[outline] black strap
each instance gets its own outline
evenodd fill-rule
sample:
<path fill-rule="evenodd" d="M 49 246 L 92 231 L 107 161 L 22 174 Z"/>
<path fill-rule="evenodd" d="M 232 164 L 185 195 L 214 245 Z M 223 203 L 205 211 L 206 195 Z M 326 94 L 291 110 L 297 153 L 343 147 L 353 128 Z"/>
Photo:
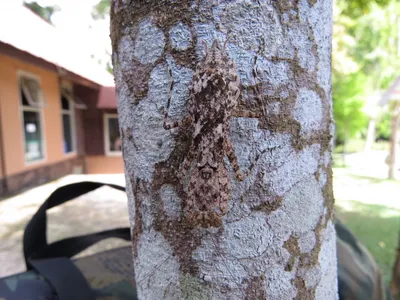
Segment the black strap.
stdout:
<path fill-rule="evenodd" d="M 120 228 L 84 235 L 68 238 L 55 242 L 50 244 L 41 251 L 32 255 L 30 258 L 33 259 L 53 258 L 60 257 L 67 257 L 69 258 L 81 252 L 90 246 L 102 240 L 109 238 L 119 238 L 127 241 L 131 241 L 130 231 L 130 227 Z"/>
<path fill-rule="evenodd" d="M 25 261 L 28 269 L 33 269 L 47 280 L 57 295 L 59 300 L 95 300 L 95 294 L 80 271 L 69 258 L 79 253 L 94 244 L 104 239 L 114 237 L 130 241 L 130 228 L 120 228 L 68 238 L 48 244 L 47 241 L 47 219 L 46 210 L 62 204 L 103 186 L 108 186 L 122 191 L 126 191 L 124 187 L 117 185 L 95 182 L 81 182 L 63 186 L 54 191 L 46 200 L 32 218 L 25 229 L 23 240 L 23 245 Z"/>
<path fill-rule="evenodd" d="M 41 206 L 29 222 L 25 229 L 23 240 L 23 246 L 25 261 L 28 269 L 32 269 L 29 258 L 47 258 L 48 256 L 55 257 L 62 256 L 71 257 L 95 243 L 103 239 L 111 237 L 121 237 L 126 240 L 129 240 L 129 229 L 115 229 L 63 240 L 50 244 L 47 243 L 47 231 L 46 233 L 47 221 L 46 210 L 64 203 L 103 186 L 108 186 L 118 190 L 125 191 L 124 187 L 118 185 L 95 182 L 80 182 L 63 186 L 54 191 Z M 55 251 L 50 256 L 50 247 Z"/>
<path fill-rule="evenodd" d="M 95 295 L 84 277 L 80 271 L 69 258 L 51 258 L 53 259 L 37 260 L 30 260 L 30 265 L 41 275 L 47 280 L 57 294 L 57 300 L 95 300 Z"/>

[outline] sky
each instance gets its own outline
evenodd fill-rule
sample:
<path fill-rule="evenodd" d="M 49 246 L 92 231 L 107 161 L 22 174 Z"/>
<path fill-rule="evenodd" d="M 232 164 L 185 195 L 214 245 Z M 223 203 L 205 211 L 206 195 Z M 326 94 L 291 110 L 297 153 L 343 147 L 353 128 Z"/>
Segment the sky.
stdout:
<path fill-rule="evenodd" d="M 104 64 L 111 59 L 107 53 L 111 53 L 111 44 L 109 36 L 109 20 L 93 20 L 91 16 L 92 8 L 94 5 L 98 3 L 98 0 L 35 0 L 42 6 L 50 6 L 57 5 L 62 9 L 52 15 L 52 23 L 61 31 L 66 35 L 73 35 L 78 45 L 85 45 L 85 47 L 89 47 L 88 51 L 91 52 L 96 59 L 101 59 L 103 64 Z M 16 0 L 7 0 L 11 2 Z M 24 0 L 20 0 L 21 4 Z"/>

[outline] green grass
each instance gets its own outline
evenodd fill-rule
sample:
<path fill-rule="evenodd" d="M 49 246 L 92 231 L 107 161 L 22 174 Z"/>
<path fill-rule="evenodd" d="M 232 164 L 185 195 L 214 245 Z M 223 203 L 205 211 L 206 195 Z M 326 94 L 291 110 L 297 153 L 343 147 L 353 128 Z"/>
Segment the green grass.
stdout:
<path fill-rule="evenodd" d="M 348 227 L 359 240 L 364 244 L 374 257 L 382 272 L 386 283 L 389 283 L 391 279 L 392 268 L 394 263 L 398 238 L 400 214 L 400 210 L 390 210 L 383 206 L 377 205 L 367 205 L 356 201 L 352 201 L 351 205 L 355 211 L 347 211 L 337 206 L 337 215 Z"/>
<path fill-rule="evenodd" d="M 340 169 L 334 169 L 334 190 L 336 201 L 336 214 L 348 227 L 353 233 L 367 248 L 375 258 L 383 274 L 386 283 L 389 283 L 391 279 L 392 268 L 394 263 L 400 228 L 400 181 L 385 180 L 361 176 L 351 175 L 351 169 Z"/>

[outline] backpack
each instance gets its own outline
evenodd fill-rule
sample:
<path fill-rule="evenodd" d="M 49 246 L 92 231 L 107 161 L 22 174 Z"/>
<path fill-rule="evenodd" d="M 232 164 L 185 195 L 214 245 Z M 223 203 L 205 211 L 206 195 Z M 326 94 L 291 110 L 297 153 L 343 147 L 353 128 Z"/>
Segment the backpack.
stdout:
<path fill-rule="evenodd" d="M 51 208 L 62 204 L 103 186 L 108 186 L 125 192 L 124 187 L 118 185 L 95 182 L 79 182 L 60 187 L 51 194 L 34 215 L 26 227 L 23 239 L 23 249 L 27 271 L 0 279 L 0 300 L 20 300 L 24 299 L 35 300 L 72 300 L 137 300 L 137 296 L 133 268 L 131 246 L 114 249 L 77 259 L 70 259 L 92 245 L 110 237 L 131 241 L 130 228 L 118 228 L 65 239 L 49 244 L 46 236 L 47 222 L 46 211 Z M 339 300 L 391 300 L 388 289 L 383 282 L 381 273 L 373 257 L 340 220 L 336 219 L 335 224 L 337 239 Z"/>

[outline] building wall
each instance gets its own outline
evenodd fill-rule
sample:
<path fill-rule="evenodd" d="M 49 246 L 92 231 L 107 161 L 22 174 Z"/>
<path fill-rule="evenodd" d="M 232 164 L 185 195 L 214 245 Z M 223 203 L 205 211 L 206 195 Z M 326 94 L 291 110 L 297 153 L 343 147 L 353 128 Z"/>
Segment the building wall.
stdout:
<path fill-rule="evenodd" d="M 17 174 L 13 175 L 7 177 L 7 195 L 15 194 L 27 188 L 33 187 L 62 177 L 68 174 L 82 173 L 84 164 L 84 157 L 80 156 L 76 156 L 76 157 L 65 159 L 55 163 L 46 164 L 40 167 L 35 168 L 24 171 Z M 2 195 L 0 192 L 0 196 Z"/>
<path fill-rule="evenodd" d="M 3 171 L 2 173 L 3 167 L 2 157 L 1 146 L 0 148 L 0 179 L 3 178 Z"/>
<path fill-rule="evenodd" d="M 86 156 L 86 170 L 88 174 L 115 174 L 124 172 L 124 168 L 122 156 L 109 156 L 99 155 L 97 156 Z"/>
<path fill-rule="evenodd" d="M 4 158 L 3 162 L 0 154 L 0 197 L 3 193 L 3 178 L 7 177 L 7 185 L 10 193 L 15 193 L 22 188 L 39 184 L 79 170 L 90 173 L 123 173 L 123 167 L 122 156 L 105 156 L 104 142 L 103 113 L 106 113 L 97 108 L 98 91 L 91 88 L 78 85 L 74 85 L 74 93 L 89 106 L 87 110 L 75 110 L 76 152 L 71 154 L 65 154 L 63 150 L 63 134 L 59 78 L 56 72 L 30 64 L 0 53 L 0 118 L 4 148 L 3 152 Z M 19 79 L 18 74 L 19 70 L 33 75 L 39 78 L 42 91 L 47 104 L 42 110 L 42 128 L 44 137 L 45 159 L 27 164 L 24 157 L 24 137 L 22 112 L 20 101 Z M 2 163 L 5 165 L 6 175 L 2 174 Z M 86 160 L 83 156 L 88 156 Z"/>
<path fill-rule="evenodd" d="M 0 171 L 1 176 L 0 185 L 2 185 L 6 176 L 7 194 L 12 194 L 26 187 L 37 185 L 63 176 L 72 172 L 76 172 L 84 167 L 84 161 L 79 151 L 69 154 L 65 154 L 63 150 L 63 134 L 59 79 L 55 72 L 32 65 L 11 57 L 0 54 L 0 122 L 1 122 L 4 151 L 4 161 L 6 174 L 1 174 L 1 164 Z M 25 162 L 24 147 L 24 139 L 22 109 L 20 103 L 19 79 L 18 74 L 19 70 L 35 76 L 39 78 L 41 87 L 47 106 L 42 109 L 42 130 L 44 137 L 44 160 L 29 163 Z M 75 119 L 79 122 L 83 115 L 75 114 Z M 6 191 L 0 190 L 0 196 Z"/>
<path fill-rule="evenodd" d="M 97 103 L 99 92 L 89 88 L 77 84 L 74 88 L 74 93 L 78 98 L 84 99 L 87 109 L 83 111 L 83 121 L 82 125 L 84 129 L 85 134 L 84 138 L 85 150 L 85 155 L 104 155 L 104 139 L 103 116 L 103 112 L 97 108 Z"/>
<path fill-rule="evenodd" d="M 7 175 L 12 175 L 41 166 L 62 161 L 76 156 L 76 154 L 64 154 L 63 149 L 63 134 L 61 114 L 60 91 L 58 77 L 56 73 L 40 68 L 6 56 L 0 55 L 0 92 L 1 118 L 3 132 L 5 164 Z M 20 102 L 20 93 L 18 83 L 18 71 L 23 71 L 39 77 L 42 91 L 48 106 L 42 109 L 42 127 L 44 135 L 45 157 L 42 161 L 26 163 L 24 157 L 24 141 L 22 113 Z"/>
<path fill-rule="evenodd" d="M 122 155 L 111 156 L 107 156 L 105 152 L 104 129 L 104 114 L 117 114 L 117 109 L 111 110 L 112 109 L 103 110 L 97 109 L 98 91 L 79 85 L 81 86 L 74 86 L 74 94 L 78 96 L 79 98 L 84 99 L 87 106 L 86 110 L 82 111 L 83 117 L 84 139 L 86 159 L 86 171 L 90 174 L 107 174 L 124 173 Z"/>

